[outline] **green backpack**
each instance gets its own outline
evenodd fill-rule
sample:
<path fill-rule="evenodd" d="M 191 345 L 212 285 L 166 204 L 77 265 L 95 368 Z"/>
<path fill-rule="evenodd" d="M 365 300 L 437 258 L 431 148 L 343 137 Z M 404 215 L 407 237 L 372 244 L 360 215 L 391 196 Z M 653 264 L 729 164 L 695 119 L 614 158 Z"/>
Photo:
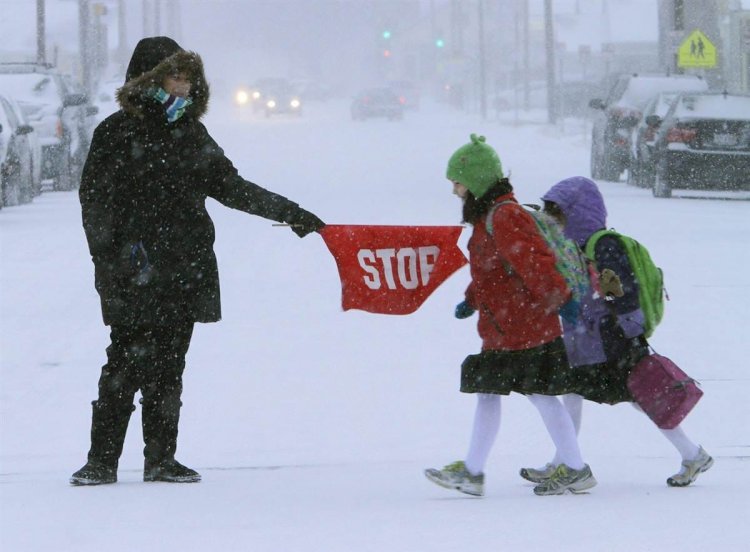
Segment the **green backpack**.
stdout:
<path fill-rule="evenodd" d="M 540 233 L 554 254 L 556 261 L 555 265 L 558 272 L 562 276 L 571 292 L 571 297 L 581 304 L 586 294 L 590 292 L 591 285 L 589 263 L 575 242 L 567 238 L 559 224 L 548 214 L 540 210 L 538 206 L 529 204 L 521 205 L 512 201 L 504 201 L 493 205 L 486 217 L 486 229 L 489 234 L 493 236 L 493 227 L 492 218 L 496 209 L 502 205 L 509 204 L 517 205 L 529 214 L 534 220 Z"/>
<path fill-rule="evenodd" d="M 664 312 L 666 293 L 664 286 L 662 270 L 655 265 L 647 249 L 635 239 L 621 234 L 611 229 L 598 231 L 591 236 L 586 244 L 585 251 L 586 256 L 593 261 L 595 260 L 595 247 L 599 239 L 604 236 L 614 236 L 619 239 L 625 250 L 639 290 L 639 303 L 644 315 L 645 323 L 644 334 L 646 338 L 651 337 L 656 327 L 662 319 Z"/>

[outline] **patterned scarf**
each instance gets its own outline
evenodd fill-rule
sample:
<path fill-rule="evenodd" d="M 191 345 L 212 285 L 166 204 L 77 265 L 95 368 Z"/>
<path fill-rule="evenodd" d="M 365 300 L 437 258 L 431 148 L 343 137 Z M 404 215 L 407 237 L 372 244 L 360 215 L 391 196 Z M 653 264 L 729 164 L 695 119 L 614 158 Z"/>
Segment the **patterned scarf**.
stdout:
<path fill-rule="evenodd" d="M 151 97 L 161 104 L 165 107 L 168 122 L 173 123 L 179 119 L 184 113 L 187 107 L 193 103 L 190 98 L 185 98 L 168 94 L 164 89 L 161 87 L 151 92 Z"/>

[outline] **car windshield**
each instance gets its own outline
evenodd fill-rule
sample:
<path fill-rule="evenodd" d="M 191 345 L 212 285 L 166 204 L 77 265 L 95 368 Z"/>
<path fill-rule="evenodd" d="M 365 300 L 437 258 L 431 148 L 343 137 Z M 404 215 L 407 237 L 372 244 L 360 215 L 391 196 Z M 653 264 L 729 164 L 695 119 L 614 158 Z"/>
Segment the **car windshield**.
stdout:
<path fill-rule="evenodd" d="M 630 80 L 629 85 L 620 99 L 617 103 L 619 106 L 635 108 L 642 110 L 650 99 L 656 94 L 660 92 L 677 91 L 703 91 L 707 89 L 706 81 L 696 78 L 655 77 L 641 78 L 635 78 Z"/>
<path fill-rule="evenodd" d="M 288 96 L 294 94 L 294 90 L 291 85 L 285 84 L 287 85 L 277 85 L 266 88 L 266 95 L 271 96 Z"/>
<path fill-rule="evenodd" d="M 721 94 L 686 94 L 681 96 L 674 110 L 674 116 L 683 119 L 691 118 L 737 120 L 750 121 L 750 96 L 737 96 Z"/>
<path fill-rule="evenodd" d="M 678 93 L 662 93 L 657 97 L 654 108 L 652 113 L 660 117 L 664 117 L 669 110 L 675 98 L 677 97 Z"/>
<path fill-rule="evenodd" d="M 32 73 L 11 73 L 7 74 L 0 74 L 0 89 L 8 96 L 13 97 L 23 105 L 26 104 L 42 104 L 55 105 L 60 104 L 62 95 L 54 76 L 46 74 Z"/>
<path fill-rule="evenodd" d="M 392 100 L 396 97 L 395 92 L 389 89 L 373 89 L 365 92 L 364 96 L 368 97 L 375 100 L 383 101 Z"/>

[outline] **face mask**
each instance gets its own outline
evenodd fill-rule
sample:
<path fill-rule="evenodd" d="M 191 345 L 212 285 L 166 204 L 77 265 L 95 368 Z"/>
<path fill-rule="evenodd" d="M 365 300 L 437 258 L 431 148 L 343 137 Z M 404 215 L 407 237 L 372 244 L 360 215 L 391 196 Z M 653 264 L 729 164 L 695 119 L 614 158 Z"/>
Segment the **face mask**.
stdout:
<path fill-rule="evenodd" d="M 172 123 L 178 120 L 184 113 L 187 107 L 193 103 L 190 98 L 184 98 L 168 94 L 163 88 L 157 88 L 151 95 L 156 101 L 162 104 L 165 108 L 168 122 Z"/>

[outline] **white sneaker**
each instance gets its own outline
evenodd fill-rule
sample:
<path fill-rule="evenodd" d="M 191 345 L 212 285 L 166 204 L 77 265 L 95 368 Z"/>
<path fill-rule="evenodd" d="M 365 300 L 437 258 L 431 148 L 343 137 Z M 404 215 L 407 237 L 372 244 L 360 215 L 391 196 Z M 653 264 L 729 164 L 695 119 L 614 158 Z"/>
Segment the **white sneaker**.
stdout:
<path fill-rule="evenodd" d="M 583 492 L 595 486 L 597 482 L 592 473 L 590 468 L 587 464 L 580 470 L 575 470 L 564 464 L 559 464 L 550 477 L 539 484 L 534 489 L 534 493 L 539 496 L 556 495 L 560 495 L 568 491 L 575 493 Z"/>
<path fill-rule="evenodd" d="M 459 491 L 474 496 L 484 496 L 484 474 L 472 475 L 467 470 L 463 461 L 457 461 L 446 466 L 441 470 L 431 468 L 424 471 L 426 477 L 434 483 L 442 487 Z"/>
<path fill-rule="evenodd" d="M 691 461 L 683 461 L 681 469 L 678 473 L 672 476 L 667 479 L 667 485 L 671 487 L 684 487 L 689 485 L 695 481 L 700 474 L 711 468 L 714 462 L 712 457 L 701 446 L 697 457 Z"/>

